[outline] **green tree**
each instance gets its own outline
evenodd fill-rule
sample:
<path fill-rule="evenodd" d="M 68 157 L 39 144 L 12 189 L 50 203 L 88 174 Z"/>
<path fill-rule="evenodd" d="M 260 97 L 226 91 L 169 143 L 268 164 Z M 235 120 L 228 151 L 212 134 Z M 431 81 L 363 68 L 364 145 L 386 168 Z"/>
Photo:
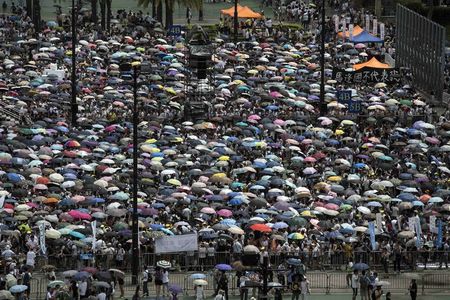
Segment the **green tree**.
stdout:
<path fill-rule="evenodd" d="M 173 18 L 174 8 L 175 4 L 193 9 L 198 9 L 199 11 L 203 4 L 203 0 L 138 0 L 138 6 L 141 6 L 145 8 L 148 8 L 150 4 L 155 5 L 156 7 L 156 19 L 162 23 L 162 6 L 164 3 L 165 9 L 165 27 L 168 28 L 173 25 Z"/>

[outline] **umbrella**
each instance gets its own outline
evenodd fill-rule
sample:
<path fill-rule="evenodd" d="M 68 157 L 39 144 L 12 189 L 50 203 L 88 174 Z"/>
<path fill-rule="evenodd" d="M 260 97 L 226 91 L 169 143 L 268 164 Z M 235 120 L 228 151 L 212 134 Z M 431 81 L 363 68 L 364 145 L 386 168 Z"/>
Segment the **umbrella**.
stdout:
<path fill-rule="evenodd" d="M 15 285 L 13 286 L 8 290 L 13 294 L 21 293 L 27 290 L 29 288 L 25 285 Z"/>
<path fill-rule="evenodd" d="M 191 275 L 190 274 L 190 278 L 195 280 L 198 279 L 206 279 L 206 275 L 204 274 L 199 273 L 195 273 Z"/>
<path fill-rule="evenodd" d="M 204 286 L 208 285 L 208 282 L 206 280 L 202 279 L 197 279 L 193 281 L 193 284 L 197 286 Z"/>
<path fill-rule="evenodd" d="M 367 264 L 363 263 L 357 263 L 353 265 L 352 268 L 354 270 L 365 270 L 369 269 L 369 266 Z"/>
<path fill-rule="evenodd" d="M 270 227 L 264 224 L 255 224 L 251 226 L 250 225 L 250 229 L 254 231 L 266 232 L 270 232 L 272 231 Z"/>
<path fill-rule="evenodd" d="M 162 268 L 165 269 L 171 268 L 171 263 L 167 261 L 163 260 L 157 262 L 157 266 Z"/>
<path fill-rule="evenodd" d="M 65 286 L 65 283 L 64 282 L 59 280 L 54 280 L 56 281 L 51 281 L 48 285 L 48 287 L 55 288 L 57 286 L 61 286 L 59 287 Z"/>
<path fill-rule="evenodd" d="M 232 267 L 230 265 L 226 264 L 218 264 L 214 267 L 218 270 L 223 271 L 231 271 L 232 269 Z"/>

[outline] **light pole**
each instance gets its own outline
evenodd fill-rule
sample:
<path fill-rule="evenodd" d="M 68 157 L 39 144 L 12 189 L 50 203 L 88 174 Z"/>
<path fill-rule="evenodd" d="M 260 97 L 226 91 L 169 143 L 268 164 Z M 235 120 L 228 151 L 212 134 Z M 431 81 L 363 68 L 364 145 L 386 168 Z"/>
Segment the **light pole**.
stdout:
<path fill-rule="evenodd" d="M 236 44 L 238 41 L 238 0 L 234 0 L 234 43 Z"/>
<path fill-rule="evenodd" d="M 322 0 L 321 19 L 321 45 L 320 58 L 321 74 L 320 97 L 320 114 L 323 116 L 327 114 L 327 106 L 325 100 L 325 31 L 326 33 L 325 26 L 325 0 Z"/>
<path fill-rule="evenodd" d="M 139 264 L 139 248 L 138 225 L 137 203 L 138 183 L 138 123 L 137 90 L 137 79 L 139 75 L 140 63 L 132 63 L 131 66 L 133 70 L 133 180 L 132 189 L 133 193 L 132 212 L 132 278 L 132 284 L 137 284 L 138 280 Z"/>
<path fill-rule="evenodd" d="M 71 100 L 71 122 L 73 128 L 77 125 L 77 118 L 78 108 L 76 100 L 77 93 L 76 72 L 76 16 L 77 16 L 75 8 L 75 0 L 72 0 L 72 43 L 72 58 L 71 81 L 71 93 L 72 91 Z"/>
<path fill-rule="evenodd" d="M 132 118 L 133 128 L 133 168 L 132 191 L 132 264 L 132 284 L 135 285 L 138 283 L 138 279 L 140 255 L 139 247 L 138 224 L 138 214 L 137 210 L 138 194 L 138 125 L 139 121 L 137 92 L 138 88 L 138 78 L 140 74 L 146 74 L 150 73 L 150 64 L 142 64 L 139 62 L 133 62 L 129 63 L 120 64 L 120 70 L 123 72 L 131 72 L 133 80 L 133 114 Z"/>

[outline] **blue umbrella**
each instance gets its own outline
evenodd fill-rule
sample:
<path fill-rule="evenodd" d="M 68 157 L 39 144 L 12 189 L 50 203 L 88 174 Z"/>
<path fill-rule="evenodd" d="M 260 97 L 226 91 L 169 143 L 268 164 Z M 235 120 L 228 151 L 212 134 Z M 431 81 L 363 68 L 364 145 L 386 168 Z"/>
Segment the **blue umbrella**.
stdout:
<path fill-rule="evenodd" d="M 382 207 L 382 204 L 378 202 L 374 201 L 372 201 L 368 203 L 367 206 L 374 207 Z"/>
<path fill-rule="evenodd" d="M 81 239 L 83 239 L 87 237 L 83 234 L 79 232 L 75 231 L 71 231 L 69 234 L 74 237 Z"/>
<path fill-rule="evenodd" d="M 277 229 L 284 229 L 289 227 L 289 225 L 287 223 L 283 222 L 277 222 L 273 224 L 272 228 Z"/>
<path fill-rule="evenodd" d="M 206 275 L 204 274 L 199 273 L 195 273 L 191 275 L 190 278 L 195 280 L 198 279 L 206 279 Z"/>
<path fill-rule="evenodd" d="M 22 180 L 22 176 L 16 173 L 8 173 L 7 176 L 8 180 L 14 183 L 17 183 L 21 181 Z"/>
<path fill-rule="evenodd" d="M 297 266 L 301 265 L 301 260 L 296 258 L 289 258 L 287 261 L 288 264 L 291 265 Z"/>
<path fill-rule="evenodd" d="M 9 290 L 10 292 L 14 294 L 15 293 L 21 293 L 27 290 L 29 288 L 25 285 L 16 285 L 12 286 Z"/>
<path fill-rule="evenodd" d="M 358 263 L 354 264 L 352 268 L 354 269 L 352 270 L 365 270 L 369 269 L 369 266 L 367 264 L 363 263 Z"/>
<path fill-rule="evenodd" d="M 86 279 L 90 277 L 90 273 L 83 271 L 81 271 L 79 272 L 72 277 L 72 279 L 77 280 L 75 281 L 80 281 Z"/>
<path fill-rule="evenodd" d="M 413 202 L 413 201 L 417 200 L 416 196 L 412 195 L 414 194 L 408 193 L 402 193 L 398 195 L 397 198 L 401 199 L 403 201 Z"/>
<path fill-rule="evenodd" d="M 150 224 L 150 228 L 153 230 L 161 230 L 159 229 L 163 228 L 165 227 L 161 224 Z"/>
<path fill-rule="evenodd" d="M 168 287 L 168 289 L 170 292 L 174 294 L 178 294 L 182 292 L 182 288 L 178 285 L 174 284 L 170 284 Z"/>
<path fill-rule="evenodd" d="M 174 233 L 168 229 L 164 228 L 162 228 L 159 230 L 169 235 L 174 235 Z"/>
<path fill-rule="evenodd" d="M 221 271 L 231 271 L 232 269 L 232 267 L 230 265 L 226 264 L 218 264 L 214 267 L 217 269 Z"/>
<path fill-rule="evenodd" d="M 242 200 L 238 198 L 235 198 L 231 199 L 228 203 L 229 205 L 234 206 L 240 205 L 242 204 Z"/>

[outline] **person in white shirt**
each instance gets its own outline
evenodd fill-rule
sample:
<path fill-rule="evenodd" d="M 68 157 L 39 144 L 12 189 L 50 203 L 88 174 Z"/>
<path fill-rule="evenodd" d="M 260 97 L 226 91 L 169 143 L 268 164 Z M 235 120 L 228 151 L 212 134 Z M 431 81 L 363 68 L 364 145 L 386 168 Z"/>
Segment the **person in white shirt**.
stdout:
<path fill-rule="evenodd" d="M 351 287 L 353 292 L 352 299 L 355 300 L 357 296 L 358 292 L 359 284 L 359 277 L 358 272 L 359 271 L 355 270 L 354 271 L 351 278 Z"/>
<path fill-rule="evenodd" d="M 85 280 L 83 280 L 79 283 L 78 287 L 79 291 L 80 299 L 84 299 L 86 297 L 87 287 L 87 281 Z"/>
<path fill-rule="evenodd" d="M 35 264 L 36 253 L 32 250 L 34 249 L 30 249 L 27 253 L 26 260 L 26 265 L 31 267 L 34 268 Z"/>
<path fill-rule="evenodd" d="M 167 270 L 165 269 L 163 269 L 162 275 L 163 291 L 163 295 L 168 296 L 166 297 L 170 296 L 169 289 L 168 290 L 169 278 L 169 274 Z"/>
<path fill-rule="evenodd" d="M 103 289 L 102 289 L 98 295 L 97 296 L 97 300 L 106 300 L 106 294 Z"/>

